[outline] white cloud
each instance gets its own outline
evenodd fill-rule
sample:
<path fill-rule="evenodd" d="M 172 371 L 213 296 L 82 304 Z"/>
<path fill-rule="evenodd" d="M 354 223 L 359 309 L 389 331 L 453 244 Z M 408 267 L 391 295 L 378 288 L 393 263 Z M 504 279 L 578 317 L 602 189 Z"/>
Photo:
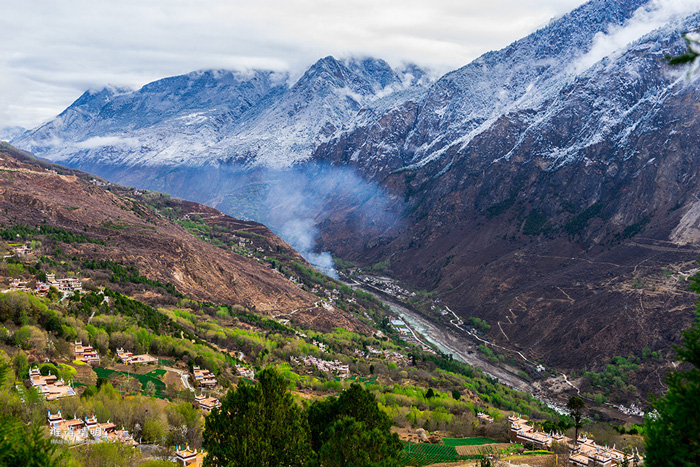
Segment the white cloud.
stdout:
<path fill-rule="evenodd" d="M 667 23 L 677 16 L 684 16 L 700 10 L 700 0 L 653 0 L 649 4 L 638 9 L 630 20 L 621 26 L 611 28 L 607 33 L 597 33 L 591 50 L 574 63 L 572 67 L 575 73 L 581 73 L 602 59 L 622 50 L 628 45 Z"/>
<path fill-rule="evenodd" d="M 261 68 L 299 72 L 323 56 L 369 55 L 385 59 L 394 65 L 407 61 L 434 68 L 442 72 L 464 65 L 485 51 L 500 48 L 545 24 L 553 16 L 562 14 L 581 4 L 584 0 L 493 0 L 489 2 L 469 0 L 348 0 L 343 2 L 324 0 L 151 0 L 124 0 L 117 2 L 98 0 L 72 0 L 65 2 L 42 0 L 23 2 L 0 0 L 3 13 L 0 17 L 0 127 L 12 125 L 34 126 L 54 116 L 87 89 L 107 85 L 137 87 L 159 78 L 201 69 L 240 69 Z"/>
<path fill-rule="evenodd" d="M 76 147 L 80 149 L 93 149 L 107 146 L 128 147 L 136 147 L 140 146 L 139 140 L 135 138 L 126 138 L 114 136 L 103 137 L 97 136 L 99 137 L 93 137 L 75 144 Z"/>

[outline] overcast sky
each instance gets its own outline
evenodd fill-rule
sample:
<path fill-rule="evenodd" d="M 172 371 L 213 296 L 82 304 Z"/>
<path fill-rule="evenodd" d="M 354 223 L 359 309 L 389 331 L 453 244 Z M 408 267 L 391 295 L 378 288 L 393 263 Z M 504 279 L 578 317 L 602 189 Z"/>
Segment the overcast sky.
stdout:
<path fill-rule="evenodd" d="M 583 0 L 267 0 L 52 0 L 0 0 L 0 128 L 16 125 L 31 128 L 55 116 L 87 89 L 104 87 L 109 84 L 137 88 L 156 79 L 202 69 L 268 68 L 299 73 L 318 59 L 328 55 L 339 57 L 368 55 L 384 59 L 394 65 L 410 61 L 442 73 L 462 66 L 488 50 L 498 49 L 548 23 L 551 18 L 561 15 L 582 4 Z"/>

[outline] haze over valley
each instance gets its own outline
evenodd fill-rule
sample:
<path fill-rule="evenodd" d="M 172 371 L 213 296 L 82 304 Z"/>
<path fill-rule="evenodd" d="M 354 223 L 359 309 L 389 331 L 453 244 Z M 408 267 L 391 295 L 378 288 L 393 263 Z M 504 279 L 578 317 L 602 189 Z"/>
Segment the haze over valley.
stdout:
<path fill-rule="evenodd" d="M 54 339 L 90 341 L 106 361 L 120 351 L 160 353 L 163 380 L 201 366 L 225 383 L 210 395 L 218 402 L 269 366 L 282 374 L 310 422 L 327 391 L 350 391 L 350 381 L 360 381 L 375 394 L 401 440 L 427 442 L 417 430 L 437 432 L 430 442 L 482 435 L 493 441 L 518 441 L 519 409 L 550 423 L 548 450 L 569 444 L 571 457 L 585 454 L 572 398 L 582 398 L 595 442 L 624 443 L 626 457 L 645 445 L 639 434 L 651 399 L 669 390 L 668 372 L 687 367 L 675 349 L 689 338 L 679 332 L 694 324 L 700 244 L 700 169 L 697 52 L 682 33 L 700 30 L 700 2 L 666 0 L 589 0 L 502 48 L 485 53 L 446 73 L 434 66 L 366 55 L 324 56 L 300 71 L 271 66 L 208 68 L 154 80 L 137 89 L 108 84 L 87 90 L 54 118 L 32 129 L 4 128 L 0 205 L 9 293 L 37 293 L 51 274 L 85 278 L 91 294 L 113 297 L 98 304 L 68 295 L 43 306 L 60 321 L 49 330 L 43 317 L 23 321 L 19 311 L 7 327 L 7 352 L 24 324 Z M 468 461 L 473 453 L 458 448 L 442 461 Z M 444 407 L 431 406 L 428 388 L 442 393 Z M 138 333 L 169 336 L 153 347 Z M 310 457 L 328 455 L 314 437 Z M 401 465 L 419 460 L 403 445 Z M 206 433 L 191 442 L 211 450 Z M 28 359 L 48 358 L 37 346 Z M 672 57 L 685 57 L 686 66 L 669 64 Z M 104 369 L 125 372 L 113 361 Z M 129 299 L 142 304 L 118 308 Z M 172 392 L 167 399 L 190 401 Z M 81 384 L 100 386 L 89 376 Z M 164 422 L 164 434 L 177 431 Z M 65 356 L 49 352 L 57 363 Z"/>

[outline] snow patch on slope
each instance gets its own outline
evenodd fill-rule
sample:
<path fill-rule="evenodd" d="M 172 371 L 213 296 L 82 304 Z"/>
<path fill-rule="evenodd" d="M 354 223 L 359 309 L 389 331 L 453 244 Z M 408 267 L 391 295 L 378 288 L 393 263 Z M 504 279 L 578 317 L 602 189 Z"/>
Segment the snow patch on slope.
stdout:
<path fill-rule="evenodd" d="M 634 14 L 631 19 L 621 26 L 611 26 L 607 32 L 600 32 L 595 35 L 593 45 L 588 52 L 572 64 L 573 73 L 579 74 L 604 58 L 621 53 L 631 44 L 646 35 L 670 22 L 694 13 L 700 10 L 700 0 L 654 0 L 648 4 L 639 8 Z"/>

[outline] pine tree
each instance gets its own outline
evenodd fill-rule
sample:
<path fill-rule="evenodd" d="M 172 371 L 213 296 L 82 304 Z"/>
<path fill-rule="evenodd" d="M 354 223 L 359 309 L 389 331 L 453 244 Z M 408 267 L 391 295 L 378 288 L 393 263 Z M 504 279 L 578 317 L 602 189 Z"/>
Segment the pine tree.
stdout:
<path fill-rule="evenodd" d="M 235 389 L 230 390 L 222 402 L 222 406 L 214 411 L 206 418 L 203 447 L 208 453 L 205 459 L 205 466 L 251 467 L 304 466 L 311 453 L 308 435 L 308 426 L 302 410 L 296 403 L 288 390 L 286 380 L 278 371 L 270 368 L 258 373 L 259 383 L 252 385 L 243 382 Z"/>
<path fill-rule="evenodd" d="M 666 376 L 667 391 L 662 397 L 653 401 L 652 405 L 656 412 L 648 416 L 645 422 L 646 466 L 700 466 L 700 302 L 696 302 L 696 319 L 691 327 L 682 333 L 682 344 L 676 348 L 678 359 L 687 364 L 689 368 L 672 371 Z M 700 274 L 692 278 L 691 289 L 700 294 Z"/>
<path fill-rule="evenodd" d="M 402 446 L 397 435 L 390 432 L 391 420 L 379 407 L 374 395 L 357 383 L 353 383 L 349 388 L 341 393 L 339 397 L 316 401 L 307 409 L 308 419 L 311 430 L 312 446 L 317 453 L 321 465 L 328 467 L 332 466 L 373 467 L 392 467 L 401 465 L 398 459 Z"/>
<path fill-rule="evenodd" d="M 577 396 L 572 396 L 568 401 L 566 406 L 571 412 L 571 414 L 574 419 L 575 435 L 574 446 L 576 446 L 579 430 L 582 426 L 582 409 L 585 408 L 585 403 L 581 397 Z"/>

